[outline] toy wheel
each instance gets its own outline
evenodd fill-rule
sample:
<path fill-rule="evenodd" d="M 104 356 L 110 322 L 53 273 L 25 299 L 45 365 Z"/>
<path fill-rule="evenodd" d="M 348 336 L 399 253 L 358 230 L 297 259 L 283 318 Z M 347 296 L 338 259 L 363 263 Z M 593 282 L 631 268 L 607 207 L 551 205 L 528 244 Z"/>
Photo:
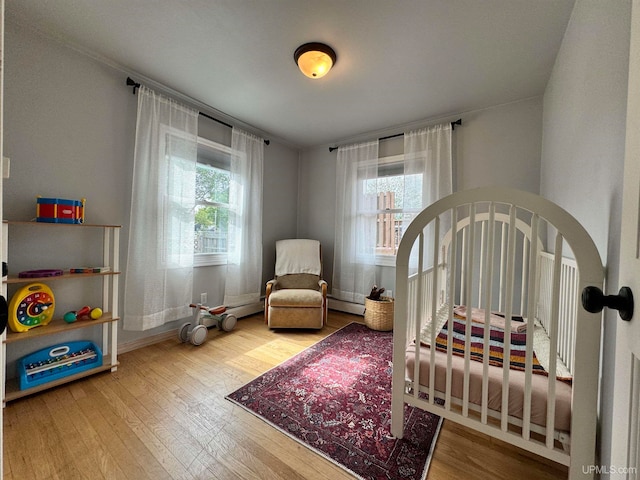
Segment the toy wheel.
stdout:
<path fill-rule="evenodd" d="M 230 314 L 225 316 L 226 317 L 221 320 L 221 329 L 224 331 L 228 332 L 232 330 L 235 326 L 237 322 L 237 319 L 235 315 Z"/>
<path fill-rule="evenodd" d="M 205 342 L 208 332 L 207 328 L 203 325 L 196 325 L 192 331 L 190 340 L 193 345 L 198 346 Z"/>
<path fill-rule="evenodd" d="M 178 335 L 179 340 L 184 343 L 188 341 L 189 339 L 189 328 L 191 324 L 192 323 L 186 322 L 188 323 L 185 323 L 179 328 Z"/>

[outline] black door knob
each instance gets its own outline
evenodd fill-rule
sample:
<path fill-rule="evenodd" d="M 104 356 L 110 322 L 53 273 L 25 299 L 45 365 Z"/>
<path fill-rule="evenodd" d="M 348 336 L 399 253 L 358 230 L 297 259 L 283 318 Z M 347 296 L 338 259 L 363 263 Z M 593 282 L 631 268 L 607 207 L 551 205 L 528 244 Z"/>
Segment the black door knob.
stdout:
<path fill-rule="evenodd" d="M 630 321 L 633 315 L 634 303 L 632 292 L 629 287 L 621 287 L 617 295 L 604 295 L 599 287 L 589 286 L 583 289 L 581 298 L 583 307 L 588 311 L 592 313 L 598 313 L 605 307 L 612 308 L 619 311 L 619 314 L 623 321 Z"/>

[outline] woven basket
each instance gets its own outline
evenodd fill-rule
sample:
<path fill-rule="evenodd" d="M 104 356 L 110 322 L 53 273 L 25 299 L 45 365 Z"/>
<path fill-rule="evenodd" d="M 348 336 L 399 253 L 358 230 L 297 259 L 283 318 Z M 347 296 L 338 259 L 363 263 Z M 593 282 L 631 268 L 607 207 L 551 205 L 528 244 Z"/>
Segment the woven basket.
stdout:
<path fill-rule="evenodd" d="M 365 308 L 364 317 L 365 325 L 371 329 L 381 331 L 389 331 L 393 329 L 394 313 L 394 302 L 393 298 L 387 297 L 380 297 L 380 300 L 372 300 L 368 298 L 365 298 Z"/>

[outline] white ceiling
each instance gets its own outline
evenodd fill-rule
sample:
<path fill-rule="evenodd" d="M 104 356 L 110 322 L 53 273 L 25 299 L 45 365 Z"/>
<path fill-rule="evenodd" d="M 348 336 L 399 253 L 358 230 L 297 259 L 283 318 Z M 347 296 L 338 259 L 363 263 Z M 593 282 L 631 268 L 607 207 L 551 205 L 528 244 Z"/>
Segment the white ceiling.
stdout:
<path fill-rule="evenodd" d="M 28 25 L 102 59 L 165 85 L 259 130 L 300 148 L 331 144 L 369 132 L 374 132 L 423 120 L 436 119 L 543 94 L 575 0 L 99 0 L 6 0 L 6 20 Z M 313 80 L 303 76 L 294 64 L 293 53 L 299 45 L 312 41 L 326 42 L 337 51 L 336 66 L 325 78 Z"/>

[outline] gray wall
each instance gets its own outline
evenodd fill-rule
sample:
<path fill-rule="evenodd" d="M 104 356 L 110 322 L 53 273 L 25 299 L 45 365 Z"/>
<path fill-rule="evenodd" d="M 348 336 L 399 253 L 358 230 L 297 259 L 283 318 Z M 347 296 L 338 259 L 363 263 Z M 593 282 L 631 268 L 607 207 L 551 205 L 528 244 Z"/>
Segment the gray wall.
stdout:
<path fill-rule="evenodd" d="M 127 73 L 91 58 L 26 28 L 7 21 L 5 37 L 5 156 L 11 157 L 11 176 L 4 184 L 4 215 L 7 220 L 24 220 L 35 218 L 35 196 L 87 199 L 87 222 L 123 225 L 121 240 L 121 267 L 125 269 L 126 261 L 137 99 L 125 84 Z M 265 147 L 263 239 L 264 252 L 263 285 L 273 274 L 273 251 L 276 238 L 296 237 L 298 151 L 271 138 L 271 145 Z M 48 261 L 60 262 L 54 249 L 49 249 L 40 260 L 33 254 L 44 251 L 36 238 L 32 243 L 9 241 L 10 273 L 16 273 L 20 269 L 49 267 Z M 225 267 L 201 267 L 195 271 L 194 300 L 199 300 L 200 292 L 207 292 L 209 304 L 222 304 Z M 200 117 L 200 135 L 230 145 L 230 132 L 228 128 Z M 151 335 L 177 329 L 180 320 L 146 332 L 119 331 L 119 343 L 124 344 Z M 70 303 L 85 304 L 86 298 L 69 299 Z M 86 243 L 78 241 L 77 249 L 88 250 Z M 125 279 L 121 276 L 121 292 Z M 83 257 L 88 264 L 92 258 Z"/>
<path fill-rule="evenodd" d="M 405 129 L 410 130 L 435 123 L 446 122 L 462 117 L 463 124 L 454 130 L 454 191 L 496 185 L 507 186 L 538 193 L 540 178 L 541 133 L 542 117 L 542 96 L 477 111 L 458 114 L 436 121 L 412 124 Z M 336 171 L 337 151 L 330 153 L 328 145 L 303 151 L 300 160 L 298 231 L 301 237 L 316 238 L 323 243 L 325 277 L 331 288 L 331 277 L 333 270 L 333 251 L 335 226 Z M 385 156 L 403 153 L 403 138 L 399 137 L 381 142 L 379 156 Z M 379 267 L 377 282 L 382 286 L 393 291 L 395 284 L 395 273 L 393 268 Z M 373 139 L 403 131 L 402 129 L 388 132 L 375 132 L 342 142 L 342 144 Z"/>
<path fill-rule="evenodd" d="M 624 0 L 603 2 L 599 0 L 578 0 L 576 4 L 544 96 L 543 139 L 541 170 L 541 194 L 564 207 L 581 222 L 594 239 L 607 270 L 607 291 L 617 293 L 619 255 L 621 195 L 624 154 L 630 21 L 631 2 Z M 604 314 L 601 419 L 600 423 L 602 452 L 601 465 L 609 465 L 612 423 L 613 373 L 614 366 L 616 313 L 609 311 Z"/>

